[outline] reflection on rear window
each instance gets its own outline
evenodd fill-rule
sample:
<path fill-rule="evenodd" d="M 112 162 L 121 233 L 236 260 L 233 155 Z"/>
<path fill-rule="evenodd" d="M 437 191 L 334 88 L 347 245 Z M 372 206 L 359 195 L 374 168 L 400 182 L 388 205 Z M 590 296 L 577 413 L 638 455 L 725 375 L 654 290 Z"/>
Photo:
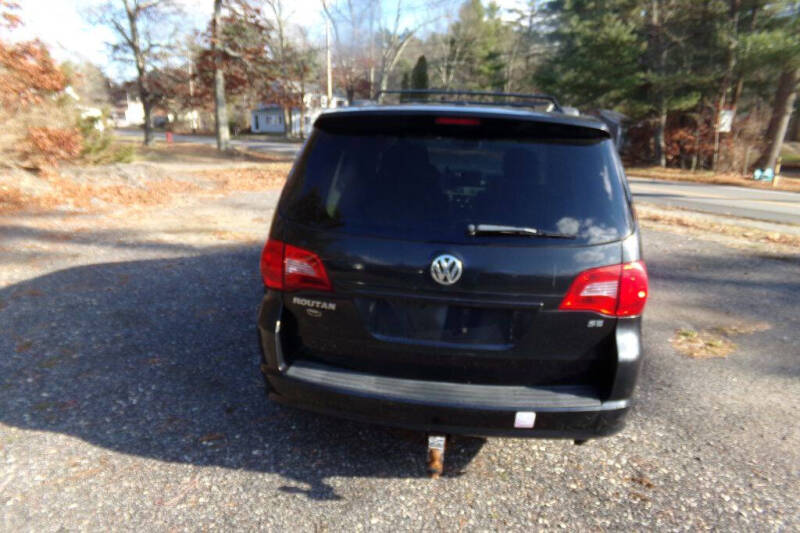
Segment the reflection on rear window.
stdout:
<path fill-rule="evenodd" d="M 630 231 L 630 218 L 613 145 L 609 139 L 571 142 L 524 142 L 427 137 L 366 136 L 335 134 L 318 131 L 307 148 L 286 191 L 287 216 L 302 223 L 349 233 L 400 238 L 463 242 L 476 239 L 465 236 L 468 224 L 495 224 L 533 227 L 576 235 L 579 242 L 598 243 L 618 240 Z"/>

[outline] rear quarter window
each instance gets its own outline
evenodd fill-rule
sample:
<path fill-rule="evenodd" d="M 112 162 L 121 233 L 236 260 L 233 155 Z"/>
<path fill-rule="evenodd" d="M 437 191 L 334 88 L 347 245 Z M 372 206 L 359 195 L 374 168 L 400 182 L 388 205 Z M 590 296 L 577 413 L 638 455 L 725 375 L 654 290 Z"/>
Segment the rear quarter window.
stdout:
<path fill-rule="evenodd" d="M 574 235 L 576 240 L 560 242 L 594 244 L 619 240 L 631 232 L 631 217 L 620 164 L 613 143 L 606 138 L 512 140 L 501 138 L 484 138 L 479 135 L 461 136 L 415 134 L 411 135 L 339 133 L 316 130 L 303 152 L 286 187 L 281 204 L 282 214 L 293 221 L 338 232 L 412 240 L 455 242 L 473 242 L 486 237 L 468 237 L 466 229 L 469 224 L 494 224 L 524 226 Z M 492 240 L 534 242 L 523 237 L 503 236 Z"/>

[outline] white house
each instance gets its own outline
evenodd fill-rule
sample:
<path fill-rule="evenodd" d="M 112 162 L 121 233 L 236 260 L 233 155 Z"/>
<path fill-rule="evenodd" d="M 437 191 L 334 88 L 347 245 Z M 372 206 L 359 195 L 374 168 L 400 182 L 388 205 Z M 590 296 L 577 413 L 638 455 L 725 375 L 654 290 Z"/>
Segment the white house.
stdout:
<path fill-rule="evenodd" d="M 327 105 L 327 95 L 322 95 L 319 97 L 320 103 L 321 108 L 333 108 L 344 107 L 348 106 L 348 102 L 345 96 L 336 94 L 333 94 L 332 101 L 330 106 Z"/>
<path fill-rule="evenodd" d="M 285 131 L 284 124 L 284 112 L 282 107 L 276 104 L 272 104 L 261 106 L 251 112 L 251 131 L 255 133 L 282 133 Z"/>
<path fill-rule="evenodd" d="M 137 98 L 131 98 L 126 91 L 126 95 L 124 106 L 120 103 L 116 105 L 112 111 L 112 119 L 116 127 L 141 126 L 144 122 L 144 109 L 141 101 Z"/>

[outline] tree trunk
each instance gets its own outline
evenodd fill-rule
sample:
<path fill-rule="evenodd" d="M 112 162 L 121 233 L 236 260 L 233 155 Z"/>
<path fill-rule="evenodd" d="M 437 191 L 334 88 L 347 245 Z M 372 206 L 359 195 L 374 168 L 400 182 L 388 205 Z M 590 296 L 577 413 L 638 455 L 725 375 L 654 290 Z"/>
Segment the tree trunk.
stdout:
<path fill-rule="evenodd" d="M 225 94 L 225 86 L 224 73 L 222 69 L 221 50 L 219 50 L 218 41 L 221 37 L 222 30 L 221 9 L 222 0 L 214 0 L 214 12 L 212 26 L 212 50 L 214 57 L 214 87 L 215 109 L 215 129 L 218 151 L 227 151 L 230 146 L 230 135 Z"/>
<path fill-rule="evenodd" d="M 665 91 L 664 87 L 660 86 L 662 82 L 660 78 L 666 72 L 667 50 L 663 40 L 662 0 L 651 0 L 650 10 L 649 45 L 651 51 L 652 63 L 649 71 L 655 75 L 656 80 L 652 89 L 654 102 L 657 102 L 656 108 L 657 116 L 656 127 L 653 135 L 655 158 L 658 165 L 662 167 L 666 167 L 666 152 L 665 133 L 668 109 Z"/>
<path fill-rule="evenodd" d="M 224 74 L 221 68 L 215 68 L 214 81 L 215 79 L 215 129 L 218 151 L 227 151 L 230 146 L 230 135 L 227 110 L 225 94 L 225 87 Z"/>
<path fill-rule="evenodd" d="M 304 132 L 305 121 L 305 98 L 306 94 L 305 87 L 305 82 L 302 76 L 301 78 L 300 83 L 301 92 L 300 90 L 300 113 L 299 118 L 300 122 L 299 133 L 299 138 L 303 141 L 305 137 Z M 305 76 L 305 73 L 302 75 Z"/>
<path fill-rule="evenodd" d="M 147 99 L 142 102 L 144 114 L 144 144 L 147 146 L 151 145 L 153 140 L 152 123 L 151 119 L 152 109 L 152 105 Z"/>
<path fill-rule="evenodd" d="M 694 131 L 694 135 L 693 152 L 691 160 L 691 171 L 694 172 L 696 171 L 699 157 L 699 151 L 701 135 L 700 131 L 699 124 L 697 124 Z"/>
<path fill-rule="evenodd" d="M 128 20 L 130 32 L 130 36 L 126 38 L 133 54 L 137 71 L 137 82 L 139 93 L 139 97 L 143 107 L 144 115 L 144 143 L 146 146 L 152 144 L 151 118 L 152 104 L 150 98 L 150 93 L 148 88 L 146 59 L 141 47 L 140 42 L 138 28 L 138 14 L 126 0 L 123 2 Z"/>
<path fill-rule="evenodd" d="M 788 139 L 792 141 L 800 141 L 800 112 L 797 112 L 795 116 L 794 124 L 792 129 L 789 133 Z"/>
<path fill-rule="evenodd" d="M 284 136 L 288 138 L 292 135 L 291 113 L 291 107 L 287 106 L 283 106 L 284 126 Z"/>
<path fill-rule="evenodd" d="M 778 159 L 792 113 L 797 92 L 799 70 L 797 67 L 782 71 L 778 83 L 770 121 L 765 138 L 767 143 L 767 147 L 756 165 L 760 168 L 774 168 Z"/>
<path fill-rule="evenodd" d="M 659 113 L 653 138 L 654 142 L 655 158 L 659 166 L 666 167 L 666 150 L 665 133 L 667 117 L 667 113 L 665 105 L 659 105 Z"/>

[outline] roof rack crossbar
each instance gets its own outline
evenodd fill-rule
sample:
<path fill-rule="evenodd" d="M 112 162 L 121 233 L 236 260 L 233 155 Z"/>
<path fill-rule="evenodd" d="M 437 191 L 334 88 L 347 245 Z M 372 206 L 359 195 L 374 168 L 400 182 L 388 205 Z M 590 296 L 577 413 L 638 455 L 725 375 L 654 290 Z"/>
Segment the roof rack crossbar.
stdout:
<path fill-rule="evenodd" d="M 403 89 L 401 90 L 379 90 L 375 96 L 378 100 L 382 94 L 390 94 L 403 95 L 411 97 L 418 96 L 439 96 L 440 98 L 430 100 L 416 99 L 412 101 L 416 102 L 429 101 L 440 102 L 470 104 L 485 104 L 490 103 L 494 105 L 505 105 L 517 107 L 525 107 L 526 105 L 521 102 L 489 102 L 454 100 L 446 100 L 442 97 L 453 96 L 478 96 L 508 98 L 515 98 L 533 101 L 548 102 L 552 104 L 555 111 L 560 112 L 564 112 L 555 96 L 544 94 L 509 93 L 501 92 L 457 90 L 417 89 Z"/>
<path fill-rule="evenodd" d="M 488 105 L 510 107 L 527 108 L 531 106 L 531 103 L 517 102 L 492 102 L 472 100 L 433 100 L 415 99 L 405 100 L 405 103 L 446 103 L 456 105 Z M 556 108 L 554 104 L 552 109 L 556 109 L 561 112 L 560 108 Z M 553 104 L 548 99 L 548 103 Z"/>

